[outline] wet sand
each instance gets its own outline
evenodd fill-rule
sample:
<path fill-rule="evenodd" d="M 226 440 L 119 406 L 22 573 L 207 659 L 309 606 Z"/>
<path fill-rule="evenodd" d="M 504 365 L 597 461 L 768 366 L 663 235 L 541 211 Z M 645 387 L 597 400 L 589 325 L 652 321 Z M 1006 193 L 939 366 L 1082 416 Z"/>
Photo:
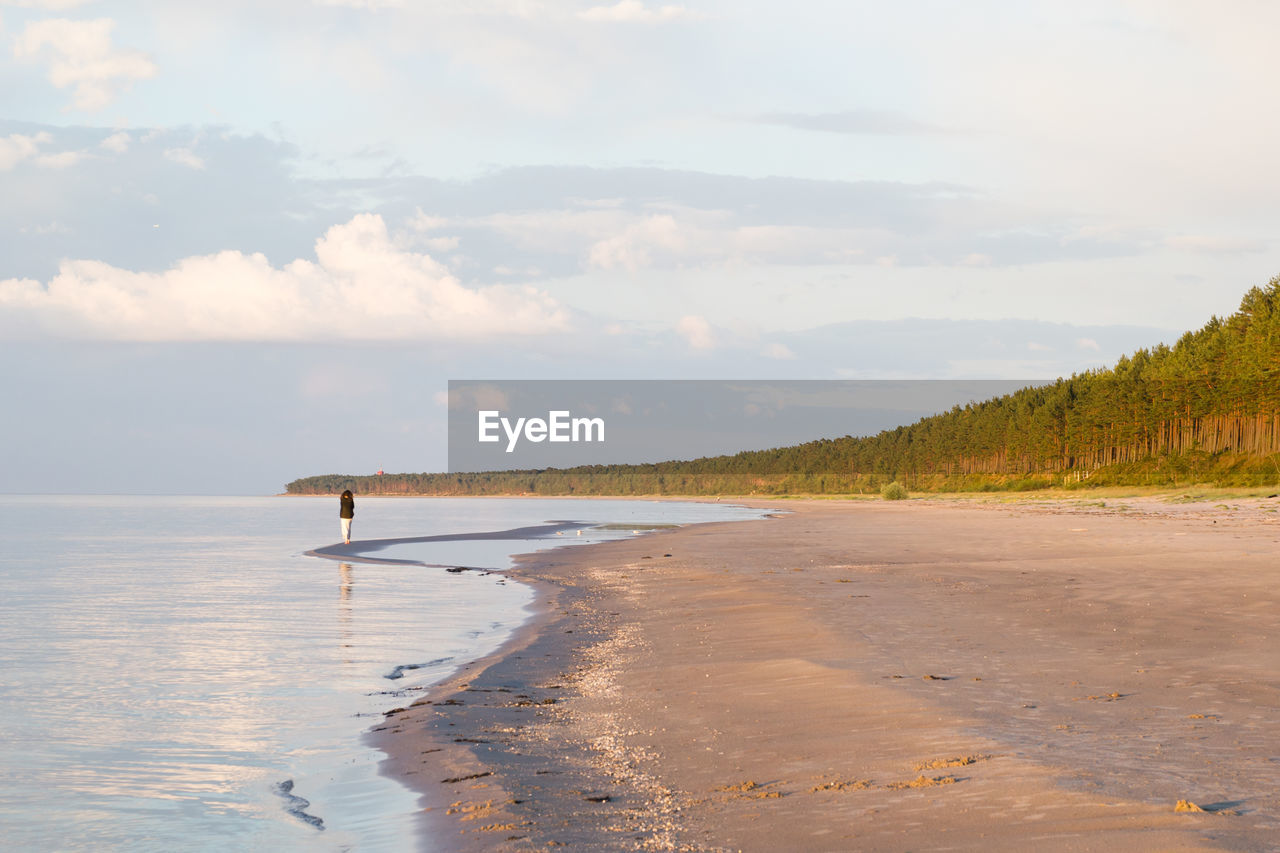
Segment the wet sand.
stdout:
<path fill-rule="evenodd" d="M 387 769 L 422 794 L 425 843 L 432 850 L 907 850 L 1280 850 L 1280 506 L 1280 500 L 1253 499 L 1183 504 L 1107 498 L 1105 507 L 1089 502 L 1032 503 L 787 501 L 769 504 L 790 514 L 763 521 L 704 525 L 530 557 L 510 573 L 538 588 L 542 610 L 497 656 L 474 663 L 410 708 L 390 714 L 372 737 L 390 756 Z M 1176 811 L 1181 800 L 1203 811 Z"/>

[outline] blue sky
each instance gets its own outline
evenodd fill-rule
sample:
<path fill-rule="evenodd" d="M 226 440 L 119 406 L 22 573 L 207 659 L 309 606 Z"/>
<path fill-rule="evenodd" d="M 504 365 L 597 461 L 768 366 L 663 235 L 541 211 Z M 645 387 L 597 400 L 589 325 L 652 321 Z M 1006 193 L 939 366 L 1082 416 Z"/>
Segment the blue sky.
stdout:
<path fill-rule="evenodd" d="M 1120 2 L 1095 3 L 617 2 L 286 0 L 211 4 L 0 0 L 0 341 L 10 362 L 0 392 L 29 404 L 0 430 L 8 491 L 272 492 L 304 473 L 444 468 L 442 389 L 449 378 L 1047 378 L 1095 367 L 1234 309 L 1244 291 L 1279 273 L 1280 115 L 1270 109 L 1280 11 L 1262 3 Z"/>

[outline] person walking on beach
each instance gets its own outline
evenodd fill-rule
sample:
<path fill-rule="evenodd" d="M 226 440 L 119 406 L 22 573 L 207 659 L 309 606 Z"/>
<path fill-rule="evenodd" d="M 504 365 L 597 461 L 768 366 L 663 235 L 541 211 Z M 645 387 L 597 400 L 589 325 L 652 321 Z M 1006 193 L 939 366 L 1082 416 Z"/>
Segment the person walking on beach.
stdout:
<path fill-rule="evenodd" d="M 350 544 L 351 529 L 352 521 L 354 517 L 354 500 L 353 493 L 349 490 L 344 490 L 340 497 L 340 514 L 341 526 L 344 544 Z"/>

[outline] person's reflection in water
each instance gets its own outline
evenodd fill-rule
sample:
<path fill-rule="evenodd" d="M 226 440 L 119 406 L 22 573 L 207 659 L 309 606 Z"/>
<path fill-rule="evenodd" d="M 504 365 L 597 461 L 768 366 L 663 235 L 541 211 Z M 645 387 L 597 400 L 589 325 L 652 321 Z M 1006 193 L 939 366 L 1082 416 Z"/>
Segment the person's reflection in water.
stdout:
<path fill-rule="evenodd" d="M 354 577 L 352 564 L 343 562 L 339 563 L 340 577 L 339 590 L 340 594 L 339 617 L 341 648 L 348 649 L 352 647 L 352 605 L 353 583 Z M 352 663 L 351 659 L 344 659 L 344 663 Z"/>

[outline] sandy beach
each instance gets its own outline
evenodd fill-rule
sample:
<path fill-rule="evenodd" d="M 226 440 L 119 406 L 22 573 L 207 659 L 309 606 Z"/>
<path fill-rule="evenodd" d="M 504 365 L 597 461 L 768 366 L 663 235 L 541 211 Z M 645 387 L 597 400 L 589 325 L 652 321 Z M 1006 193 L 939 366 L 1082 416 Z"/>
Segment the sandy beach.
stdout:
<path fill-rule="evenodd" d="M 536 587 L 540 611 L 499 653 L 466 668 L 413 706 L 391 713 L 371 736 L 389 755 L 387 770 L 421 793 L 423 838 L 432 850 L 903 850 L 1277 850 L 1280 830 L 1280 499 L 1189 502 L 1109 498 L 1077 501 L 763 501 L 785 514 L 762 521 L 703 525 L 529 557 L 509 574 Z"/>

